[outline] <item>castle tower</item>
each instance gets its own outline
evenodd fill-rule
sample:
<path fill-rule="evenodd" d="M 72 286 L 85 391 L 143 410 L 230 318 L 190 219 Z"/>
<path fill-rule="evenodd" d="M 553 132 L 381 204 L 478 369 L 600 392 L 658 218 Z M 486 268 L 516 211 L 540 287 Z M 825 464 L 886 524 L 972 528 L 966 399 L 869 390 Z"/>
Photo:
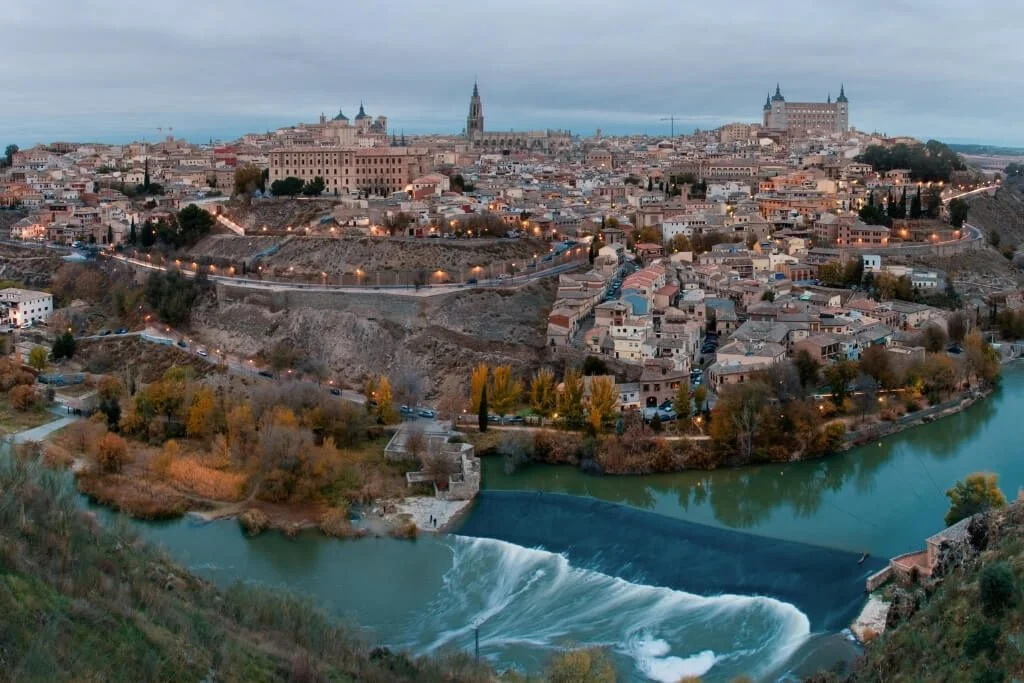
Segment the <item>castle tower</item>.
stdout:
<path fill-rule="evenodd" d="M 474 138 L 476 134 L 484 132 L 484 119 L 481 99 L 479 94 L 477 82 L 474 82 L 473 92 L 470 101 L 466 125 L 466 134 L 470 139 Z"/>
<path fill-rule="evenodd" d="M 766 95 L 766 101 L 763 107 L 763 122 L 762 124 L 764 128 L 770 128 L 771 103 L 770 94 Z"/>
<path fill-rule="evenodd" d="M 781 92 L 780 85 L 777 83 L 775 94 L 771 98 L 771 110 L 769 119 L 770 123 L 769 127 L 778 130 L 788 130 L 788 122 L 786 112 L 786 102 Z"/>
<path fill-rule="evenodd" d="M 841 84 L 840 94 L 836 99 L 836 128 L 837 132 L 847 132 L 849 129 L 849 105 L 847 96 L 845 94 L 844 84 Z"/>

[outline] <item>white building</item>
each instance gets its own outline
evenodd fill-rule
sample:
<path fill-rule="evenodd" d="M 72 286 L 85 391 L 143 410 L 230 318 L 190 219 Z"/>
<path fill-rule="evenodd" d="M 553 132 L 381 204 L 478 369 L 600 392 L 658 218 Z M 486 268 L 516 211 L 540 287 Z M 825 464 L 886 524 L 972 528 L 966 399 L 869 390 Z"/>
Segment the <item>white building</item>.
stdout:
<path fill-rule="evenodd" d="M 876 255 L 862 254 L 863 264 L 863 271 L 866 273 L 870 272 L 875 273 L 881 272 L 881 256 Z"/>
<path fill-rule="evenodd" d="M 0 322 L 17 327 L 27 326 L 35 322 L 48 320 L 53 311 L 53 297 L 50 293 L 14 288 L 0 289 Z"/>

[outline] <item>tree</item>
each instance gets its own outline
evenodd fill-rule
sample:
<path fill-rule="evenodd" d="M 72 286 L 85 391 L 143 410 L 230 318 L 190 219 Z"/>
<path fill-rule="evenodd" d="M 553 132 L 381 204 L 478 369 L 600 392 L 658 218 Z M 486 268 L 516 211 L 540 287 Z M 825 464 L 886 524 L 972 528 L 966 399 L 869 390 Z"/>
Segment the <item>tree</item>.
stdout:
<path fill-rule="evenodd" d="M 29 352 L 28 359 L 28 364 L 37 371 L 41 371 L 46 367 L 48 355 L 47 350 L 41 346 L 36 346 Z"/>
<path fill-rule="evenodd" d="M 872 345 L 863 351 L 860 361 L 860 371 L 873 379 L 881 386 L 888 389 L 894 388 L 897 384 L 897 376 L 892 364 L 890 355 L 882 345 Z"/>
<path fill-rule="evenodd" d="M 114 241 L 112 226 L 108 224 L 106 234 L 106 244 L 112 245 Z"/>
<path fill-rule="evenodd" d="M 729 386 L 724 388 L 714 409 L 710 435 L 717 448 L 723 451 L 736 453 L 741 463 L 749 463 L 753 458 L 755 441 L 764 418 L 762 410 L 769 397 L 769 388 L 760 381 Z"/>
<path fill-rule="evenodd" d="M 255 190 L 264 188 L 264 184 L 262 171 L 256 166 L 252 164 L 247 164 L 237 168 L 234 174 L 233 195 L 251 195 Z"/>
<path fill-rule="evenodd" d="M 11 404 L 16 410 L 24 412 L 29 410 L 35 407 L 38 396 L 33 386 L 25 384 L 15 386 L 7 393 Z"/>
<path fill-rule="evenodd" d="M 208 212 L 194 204 L 190 204 L 177 213 L 176 220 L 177 228 L 175 246 L 187 246 L 195 243 L 210 233 L 215 221 L 214 217 Z"/>
<path fill-rule="evenodd" d="M 271 184 L 270 189 L 274 196 L 283 196 L 294 197 L 302 192 L 304 185 L 302 180 L 293 176 L 286 177 L 288 178 L 276 180 Z"/>
<path fill-rule="evenodd" d="M 120 472 L 127 459 L 128 450 L 126 441 L 121 436 L 108 432 L 98 441 L 96 448 L 96 461 L 101 472 L 115 473 Z"/>
<path fill-rule="evenodd" d="M 948 340 L 946 332 L 937 324 L 928 324 L 923 331 L 923 344 L 926 350 L 931 353 L 939 353 L 945 350 Z"/>
<path fill-rule="evenodd" d="M 929 218 L 935 219 L 939 218 L 942 204 L 941 191 L 938 186 L 932 186 L 927 189 L 924 198 L 924 213 Z"/>
<path fill-rule="evenodd" d="M 10 144 L 6 146 L 4 154 L 5 162 L 5 166 L 11 166 L 13 163 L 13 157 L 19 150 L 18 145 L 14 144 Z"/>
<path fill-rule="evenodd" d="M 323 192 L 325 188 L 325 184 L 324 179 L 320 176 L 316 176 L 313 180 L 304 184 L 301 191 L 304 196 L 320 196 Z"/>
<path fill-rule="evenodd" d="M 481 362 L 472 370 L 470 380 L 470 411 L 478 412 L 483 390 L 488 381 L 489 375 L 489 369 L 486 363 Z"/>
<path fill-rule="evenodd" d="M 858 376 L 858 366 L 855 361 L 845 360 L 840 360 L 827 367 L 824 372 L 825 380 L 829 383 L 832 394 L 832 398 L 836 405 L 841 405 L 848 393 L 850 383 Z"/>
<path fill-rule="evenodd" d="M 955 198 L 950 201 L 948 207 L 949 211 L 950 223 L 958 229 L 962 227 L 968 216 L 969 208 L 967 201 L 961 198 Z"/>
<path fill-rule="evenodd" d="M 970 474 L 945 492 L 951 503 L 950 509 L 945 516 L 944 521 L 947 526 L 951 526 L 961 520 L 980 512 L 984 512 L 993 508 L 1000 508 L 1006 506 L 1006 499 L 998 485 L 998 478 L 996 474 L 980 472 Z"/>
<path fill-rule="evenodd" d="M 984 613 L 988 616 L 1000 616 L 1003 611 L 1016 605 L 1018 594 L 1017 586 L 1011 565 L 1004 560 L 987 564 L 982 571 L 979 581 L 979 593 Z"/>
<path fill-rule="evenodd" d="M 969 324 L 966 314 L 962 311 L 956 311 L 949 316 L 947 320 L 947 331 L 950 340 L 957 343 L 963 342 L 967 332 Z"/>
<path fill-rule="evenodd" d="M 550 370 L 542 369 L 536 373 L 531 381 L 529 396 L 530 408 L 538 415 L 542 417 L 548 417 L 554 412 L 557 402 L 557 393 L 554 375 Z"/>
<path fill-rule="evenodd" d="M 576 370 L 571 369 L 566 372 L 558 398 L 557 408 L 563 422 L 568 428 L 577 429 L 583 426 L 583 411 L 584 383 L 582 374 Z"/>
<path fill-rule="evenodd" d="M 793 362 L 796 367 L 801 385 L 806 390 L 817 386 L 821 366 L 820 362 L 812 356 L 807 349 L 800 349 L 794 356 Z"/>
<path fill-rule="evenodd" d="M 582 372 L 584 376 L 604 375 L 608 374 L 607 365 L 603 359 L 597 356 L 589 355 L 583 361 Z"/>
<path fill-rule="evenodd" d="M 487 387 L 485 383 L 481 390 L 477 411 L 478 413 L 478 427 L 480 432 L 486 432 L 488 425 L 488 418 Z"/>
<path fill-rule="evenodd" d="M 398 416 L 394 404 L 390 382 L 386 376 L 381 375 L 377 382 L 376 394 L 377 398 L 377 407 L 376 412 L 378 420 L 383 424 L 393 424 L 398 421 Z"/>
<path fill-rule="evenodd" d="M 441 386 L 437 407 L 440 419 L 448 420 L 454 430 L 459 416 L 466 406 L 466 398 L 460 378 L 454 375 L 448 375 Z"/>
<path fill-rule="evenodd" d="M 593 648 L 571 650 L 555 655 L 548 666 L 545 679 L 551 683 L 613 683 L 617 680 L 614 667 L 604 650 Z"/>
<path fill-rule="evenodd" d="M 156 243 L 157 233 L 155 228 L 151 221 L 148 220 L 143 223 L 139 239 L 139 244 L 144 248 L 150 248 Z"/>
<path fill-rule="evenodd" d="M 707 388 L 702 383 L 695 388 L 693 393 L 695 406 L 698 413 L 703 412 L 706 408 L 706 403 L 708 392 Z"/>
<path fill-rule="evenodd" d="M 70 331 L 66 331 L 62 334 L 57 336 L 53 345 L 51 354 L 53 359 L 57 361 L 64 359 L 69 359 L 73 357 L 76 349 L 76 342 Z"/>
<path fill-rule="evenodd" d="M 975 331 L 964 337 L 963 345 L 965 362 L 969 373 L 988 385 L 992 385 L 998 380 L 1001 370 L 1001 364 L 998 352 L 988 343 L 984 340 L 979 332 Z"/>
<path fill-rule="evenodd" d="M 590 382 L 590 395 L 588 401 L 588 421 L 595 434 L 601 433 L 603 425 L 614 418 L 617 401 L 614 378 L 605 376 L 592 378 Z"/>
<path fill-rule="evenodd" d="M 523 392 L 523 386 L 521 380 L 514 378 L 511 365 L 502 365 L 494 368 L 492 375 L 491 391 L 489 392 L 494 410 L 500 416 L 512 414 L 519 402 Z"/>
<path fill-rule="evenodd" d="M 918 186 L 916 193 L 911 201 L 909 213 L 909 218 L 913 220 L 919 220 L 922 216 L 922 205 L 921 188 Z"/>
<path fill-rule="evenodd" d="M 674 396 L 672 406 L 674 411 L 680 419 L 688 419 L 692 413 L 691 404 L 690 386 L 687 381 L 683 380 L 679 384 Z"/>
<path fill-rule="evenodd" d="M 214 430 L 216 403 L 212 390 L 204 387 L 194 394 L 188 410 L 186 421 L 186 432 L 191 437 L 204 439 L 209 437 Z"/>

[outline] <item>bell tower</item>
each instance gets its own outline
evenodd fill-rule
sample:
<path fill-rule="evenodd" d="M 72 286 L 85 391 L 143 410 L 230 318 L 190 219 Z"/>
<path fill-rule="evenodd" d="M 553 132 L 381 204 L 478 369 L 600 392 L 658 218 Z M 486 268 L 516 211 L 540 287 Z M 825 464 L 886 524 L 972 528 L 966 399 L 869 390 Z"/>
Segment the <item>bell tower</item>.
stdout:
<path fill-rule="evenodd" d="M 484 132 L 484 119 L 481 99 L 479 93 L 478 86 L 475 80 L 472 95 L 470 101 L 466 125 L 466 135 L 471 139 L 475 138 L 475 134 Z"/>

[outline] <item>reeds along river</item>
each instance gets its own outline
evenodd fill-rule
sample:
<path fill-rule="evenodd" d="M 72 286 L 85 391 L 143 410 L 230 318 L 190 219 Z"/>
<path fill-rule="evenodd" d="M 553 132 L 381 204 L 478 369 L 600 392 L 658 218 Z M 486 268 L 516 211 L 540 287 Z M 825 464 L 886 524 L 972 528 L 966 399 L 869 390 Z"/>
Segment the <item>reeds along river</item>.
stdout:
<path fill-rule="evenodd" d="M 514 666 L 536 672 L 554 650 L 573 645 L 607 645 L 626 680 L 675 680 L 684 675 L 699 675 L 711 682 L 742 674 L 773 680 L 807 653 L 809 637 L 845 628 L 863 600 L 863 578 L 887 557 L 923 546 L 924 538 L 941 528 L 947 505 L 943 490 L 971 471 L 998 472 L 1003 490 L 1012 498 L 1024 481 L 1020 416 L 1024 414 L 1024 368 L 1009 368 L 1000 391 L 961 414 L 894 436 L 880 443 L 819 461 L 724 471 L 627 478 L 587 478 L 575 470 L 535 467 L 506 477 L 499 461 L 485 465 L 485 491 L 455 535 L 407 542 L 381 538 L 342 543 L 312 533 L 291 541 L 276 533 L 247 539 L 234 522 L 138 524 L 141 532 L 197 572 L 225 584 L 239 579 L 289 588 L 309 596 L 318 605 L 367 627 L 376 641 L 422 653 L 453 647 L 472 651 L 477 627 L 481 653 L 499 667 Z M 592 497 L 499 491 L 494 488 L 558 490 Z M 865 550 L 872 556 L 858 564 Z"/>

